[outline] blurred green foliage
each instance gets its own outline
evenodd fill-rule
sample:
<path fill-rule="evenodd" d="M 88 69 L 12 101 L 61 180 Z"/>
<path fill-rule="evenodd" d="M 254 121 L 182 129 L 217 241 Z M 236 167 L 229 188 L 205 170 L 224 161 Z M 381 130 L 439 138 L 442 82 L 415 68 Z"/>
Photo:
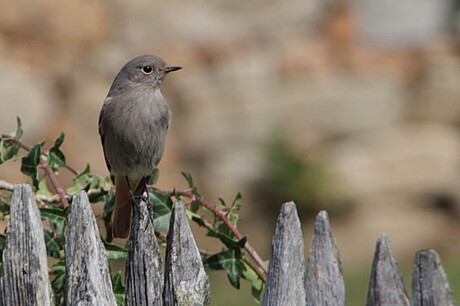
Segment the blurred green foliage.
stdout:
<path fill-rule="evenodd" d="M 306 156 L 300 156 L 294 152 L 286 138 L 281 136 L 275 136 L 269 142 L 266 148 L 266 161 L 265 170 L 260 179 L 255 182 L 254 187 L 256 191 L 257 197 L 254 201 L 265 208 L 261 211 L 269 211 L 275 216 L 278 214 L 281 203 L 288 201 L 295 201 L 300 215 L 304 217 L 314 216 L 319 210 L 327 210 L 329 214 L 337 216 L 348 212 L 351 208 L 351 202 L 335 188 L 327 172 L 327 168 L 321 161 L 315 160 Z M 267 210 L 267 206 L 271 208 Z"/>

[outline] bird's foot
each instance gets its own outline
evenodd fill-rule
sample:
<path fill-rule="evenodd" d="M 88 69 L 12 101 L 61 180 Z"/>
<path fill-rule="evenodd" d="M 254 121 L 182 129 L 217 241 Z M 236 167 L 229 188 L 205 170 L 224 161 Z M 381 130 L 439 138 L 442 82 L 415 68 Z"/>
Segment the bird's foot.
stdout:
<path fill-rule="evenodd" d="M 150 203 L 149 198 L 147 196 L 141 195 L 136 195 L 132 194 L 132 196 L 133 200 L 138 201 L 143 201 L 147 203 L 148 204 Z"/>

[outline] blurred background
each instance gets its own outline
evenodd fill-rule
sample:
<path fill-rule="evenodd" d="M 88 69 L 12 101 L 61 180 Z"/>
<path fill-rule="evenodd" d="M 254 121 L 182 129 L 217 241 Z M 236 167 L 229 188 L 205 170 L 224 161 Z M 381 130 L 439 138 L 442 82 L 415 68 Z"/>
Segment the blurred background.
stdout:
<path fill-rule="evenodd" d="M 79 169 L 90 163 L 95 174 L 107 175 L 97 125 L 100 108 L 116 73 L 132 57 L 143 54 L 158 54 L 170 64 L 184 66 L 183 70 L 167 77 L 162 90 L 174 113 L 158 185 L 164 189 L 187 186 L 179 171 L 190 171 L 205 198 L 217 203 L 218 196 L 230 201 L 239 190 L 242 194 L 241 230 L 264 258 L 268 259 L 277 215 L 283 202 L 293 200 L 297 203 L 308 249 L 315 215 L 321 208 L 328 211 L 341 254 L 349 305 L 361 305 L 365 303 L 375 241 L 380 233 L 387 232 L 410 293 L 410 265 L 417 250 L 435 248 L 440 254 L 457 301 L 460 296 L 460 20 L 457 0 L 342 0 L 162 1 L 104 1 L 0 0 L 0 132 L 15 130 L 17 115 L 23 119 L 26 140 L 32 143 L 45 139 L 51 143 L 63 130 L 66 134 L 64 149 L 68 163 Z M 224 273 L 211 274 L 213 305 L 254 305 L 248 286 L 237 291 L 230 286 Z M 0 167 L 0 178 L 16 183 L 28 180 L 18 171 L 18 164 L 9 163 Z M 215 242 L 200 238 L 200 248 L 215 250 Z"/>

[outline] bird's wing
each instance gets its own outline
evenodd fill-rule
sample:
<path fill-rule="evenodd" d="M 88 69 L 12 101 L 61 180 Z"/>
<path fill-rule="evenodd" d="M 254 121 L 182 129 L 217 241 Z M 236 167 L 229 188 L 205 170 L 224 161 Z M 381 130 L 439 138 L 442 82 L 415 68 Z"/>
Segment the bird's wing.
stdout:
<path fill-rule="evenodd" d="M 111 171 L 111 167 L 107 160 L 105 148 L 105 141 L 104 143 L 105 137 L 105 132 L 104 128 L 103 119 L 106 114 L 108 106 L 111 104 L 111 98 L 109 97 L 108 96 L 105 100 L 100 113 L 99 118 L 99 134 L 101 139 L 101 143 L 102 143 L 105 161 L 109 172 Z"/>

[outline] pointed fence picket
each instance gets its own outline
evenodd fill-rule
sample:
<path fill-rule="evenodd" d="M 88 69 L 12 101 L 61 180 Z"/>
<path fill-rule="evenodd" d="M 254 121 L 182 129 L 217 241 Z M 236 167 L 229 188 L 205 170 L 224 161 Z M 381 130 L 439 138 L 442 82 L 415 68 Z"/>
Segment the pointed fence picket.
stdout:
<path fill-rule="evenodd" d="M 304 248 L 303 238 L 300 221 L 296 212 L 296 208 L 294 202 L 290 202 L 283 205 L 278 220 L 272 245 L 272 256 L 270 262 L 266 285 L 266 290 L 263 301 L 263 305 L 301 305 L 305 303 L 305 290 L 304 281 L 305 277 Z"/>
<path fill-rule="evenodd" d="M 128 256 L 126 266 L 126 305 L 209 305 L 211 299 L 209 282 L 202 263 L 199 251 L 194 240 L 183 203 L 179 202 L 173 205 L 164 268 L 160 250 L 154 234 L 150 208 L 145 202 L 137 201 L 134 206 L 132 232 L 128 246 Z M 307 266 L 304 261 L 305 252 L 304 241 L 295 204 L 291 202 L 283 204 L 272 241 L 272 253 L 262 305 L 345 305 L 345 284 L 343 279 L 339 253 L 325 210 L 317 215 Z M 48 276 L 47 258 L 42 224 L 30 185 L 17 185 L 14 189 L 10 210 L 10 218 L 7 228 L 7 240 L 3 255 L 3 271 L 0 277 L 0 305 L 53 305 L 53 296 Z M 111 282 L 106 254 L 87 195 L 82 191 L 73 198 L 66 236 L 65 305 L 116 305 Z M 377 240 L 368 291 L 367 305 L 410 305 L 401 274 L 391 250 L 388 238 L 383 234 Z M 455 305 L 447 278 L 437 253 L 433 250 L 422 250 L 415 255 L 412 281 L 413 305 Z"/>
<path fill-rule="evenodd" d="M 126 263 L 126 279 L 125 302 L 126 306 L 135 305 L 159 305 L 162 299 L 163 277 L 163 265 L 161 255 L 160 248 L 156 239 L 152 222 L 151 221 L 149 207 L 142 201 L 135 201 L 133 209 L 133 219 L 131 236 L 128 245 L 128 255 Z"/>
<path fill-rule="evenodd" d="M 38 208 L 34 200 L 30 186 L 26 185 L 18 185 L 14 189 L 10 210 L 10 221 L 8 225 L 6 234 L 7 244 L 3 251 L 3 272 L 0 278 L 0 305 L 4 306 L 13 305 L 50 305 L 52 298 L 52 292 L 48 277 L 48 272 L 46 248 L 43 233 L 43 227 Z"/>

